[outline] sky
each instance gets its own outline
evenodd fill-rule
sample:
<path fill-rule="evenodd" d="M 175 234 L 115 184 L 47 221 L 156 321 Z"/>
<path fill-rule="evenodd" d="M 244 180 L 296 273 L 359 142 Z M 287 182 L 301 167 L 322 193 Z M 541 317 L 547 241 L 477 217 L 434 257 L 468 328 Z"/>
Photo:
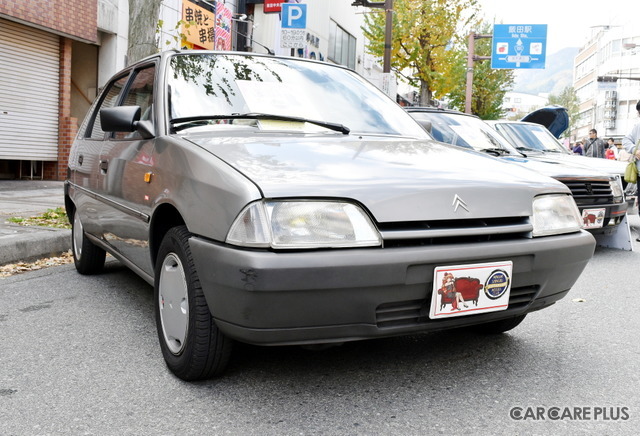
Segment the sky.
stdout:
<path fill-rule="evenodd" d="M 580 47 L 585 44 L 597 25 L 622 26 L 610 28 L 614 31 L 630 34 L 635 26 L 635 35 L 640 34 L 640 3 L 635 0 L 584 0 L 580 1 L 572 0 L 478 0 L 487 21 L 499 24 L 547 24 L 547 55 L 555 53 L 566 47 Z"/>

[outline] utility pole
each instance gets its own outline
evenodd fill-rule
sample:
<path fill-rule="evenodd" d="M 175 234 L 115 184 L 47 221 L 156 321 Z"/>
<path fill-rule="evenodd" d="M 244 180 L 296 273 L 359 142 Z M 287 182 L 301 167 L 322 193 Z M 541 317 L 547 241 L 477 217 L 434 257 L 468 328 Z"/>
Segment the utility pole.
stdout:
<path fill-rule="evenodd" d="M 372 2 L 368 0 L 356 0 L 350 5 L 355 6 L 362 6 L 372 8 L 384 9 L 385 13 L 385 39 L 383 59 L 383 73 L 390 73 L 391 57 L 392 35 L 393 0 L 386 0 L 382 2 Z"/>
<path fill-rule="evenodd" d="M 468 46 L 467 67 L 466 82 L 465 105 L 465 113 L 471 114 L 472 93 L 472 89 L 474 70 L 474 61 L 490 60 L 492 56 L 475 56 L 475 39 L 490 38 L 494 36 L 490 34 L 478 34 L 471 32 L 468 37 Z"/>
<path fill-rule="evenodd" d="M 355 6 L 362 6 L 372 8 L 380 8 L 385 10 L 385 38 L 383 58 L 383 80 L 382 89 L 388 96 L 390 92 L 391 68 L 391 58 L 392 38 L 393 0 L 386 0 L 383 2 L 373 2 L 366 0 L 356 0 L 350 5 Z"/>

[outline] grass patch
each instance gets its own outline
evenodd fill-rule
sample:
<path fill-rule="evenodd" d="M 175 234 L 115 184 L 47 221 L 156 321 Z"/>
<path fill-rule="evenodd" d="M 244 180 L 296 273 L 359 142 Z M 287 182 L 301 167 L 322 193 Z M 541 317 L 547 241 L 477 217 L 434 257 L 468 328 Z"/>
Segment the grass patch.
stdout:
<path fill-rule="evenodd" d="M 26 226 L 37 226 L 58 228 L 67 229 L 71 228 L 66 211 L 62 206 L 54 209 L 49 209 L 45 212 L 39 215 L 26 218 L 16 217 L 9 217 L 7 221 Z"/>

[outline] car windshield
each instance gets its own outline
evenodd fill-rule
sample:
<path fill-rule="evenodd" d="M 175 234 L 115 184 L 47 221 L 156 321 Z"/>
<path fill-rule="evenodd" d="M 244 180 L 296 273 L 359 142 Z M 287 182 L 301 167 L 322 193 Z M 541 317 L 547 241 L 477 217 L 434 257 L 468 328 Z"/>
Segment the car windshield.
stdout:
<path fill-rule="evenodd" d="M 543 152 L 563 153 L 567 154 L 569 153 L 547 129 L 543 126 L 535 124 L 523 123 L 496 123 L 496 129 L 506 138 L 519 150 L 535 150 Z"/>
<path fill-rule="evenodd" d="M 412 118 L 399 106 L 371 84 L 350 70 L 328 64 L 303 60 L 249 55 L 204 53 L 200 54 L 177 54 L 172 57 L 168 73 L 169 117 L 175 131 L 183 131 L 192 128 L 235 128 L 269 130 L 288 130 L 349 134 L 396 135 L 423 138 L 429 137 Z M 234 117 L 227 120 L 224 116 Z"/>
<path fill-rule="evenodd" d="M 456 114 L 441 112 L 431 112 L 409 111 L 412 117 L 418 121 L 423 126 L 427 127 L 431 134 L 436 140 L 461 147 L 470 148 L 479 151 L 496 151 L 503 150 L 507 154 L 519 154 L 508 142 L 482 120 L 478 118 L 461 114 Z"/>

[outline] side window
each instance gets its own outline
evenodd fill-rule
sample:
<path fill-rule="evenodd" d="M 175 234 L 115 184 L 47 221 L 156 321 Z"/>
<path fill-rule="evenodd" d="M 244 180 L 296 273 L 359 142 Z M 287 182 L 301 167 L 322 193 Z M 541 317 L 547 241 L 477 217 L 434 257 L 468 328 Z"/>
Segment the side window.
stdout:
<path fill-rule="evenodd" d="M 153 120 L 153 92 L 155 73 L 155 66 L 151 66 L 135 71 L 133 79 L 125 94 L 121 104 L 123 106 L 140 106 L 141 110 L 141 120 Z M 139 139 L 142 137 L 136 132 L 117 132 L 113 135 L 115 139 Z"/>
<path fill-rule="evenodd" d="M 100 104 L 94 112 L 92 121 L 84 136 L 93 139 L 100 140 L 104 138 L 105 133 L 101 128 L 99 113 L 100 110 L 104 108 L 109 108 L 115 106 L 122 91 L 127 81 L 128 76 L 123 76 L 110 84 L 105 96 Z"/>

